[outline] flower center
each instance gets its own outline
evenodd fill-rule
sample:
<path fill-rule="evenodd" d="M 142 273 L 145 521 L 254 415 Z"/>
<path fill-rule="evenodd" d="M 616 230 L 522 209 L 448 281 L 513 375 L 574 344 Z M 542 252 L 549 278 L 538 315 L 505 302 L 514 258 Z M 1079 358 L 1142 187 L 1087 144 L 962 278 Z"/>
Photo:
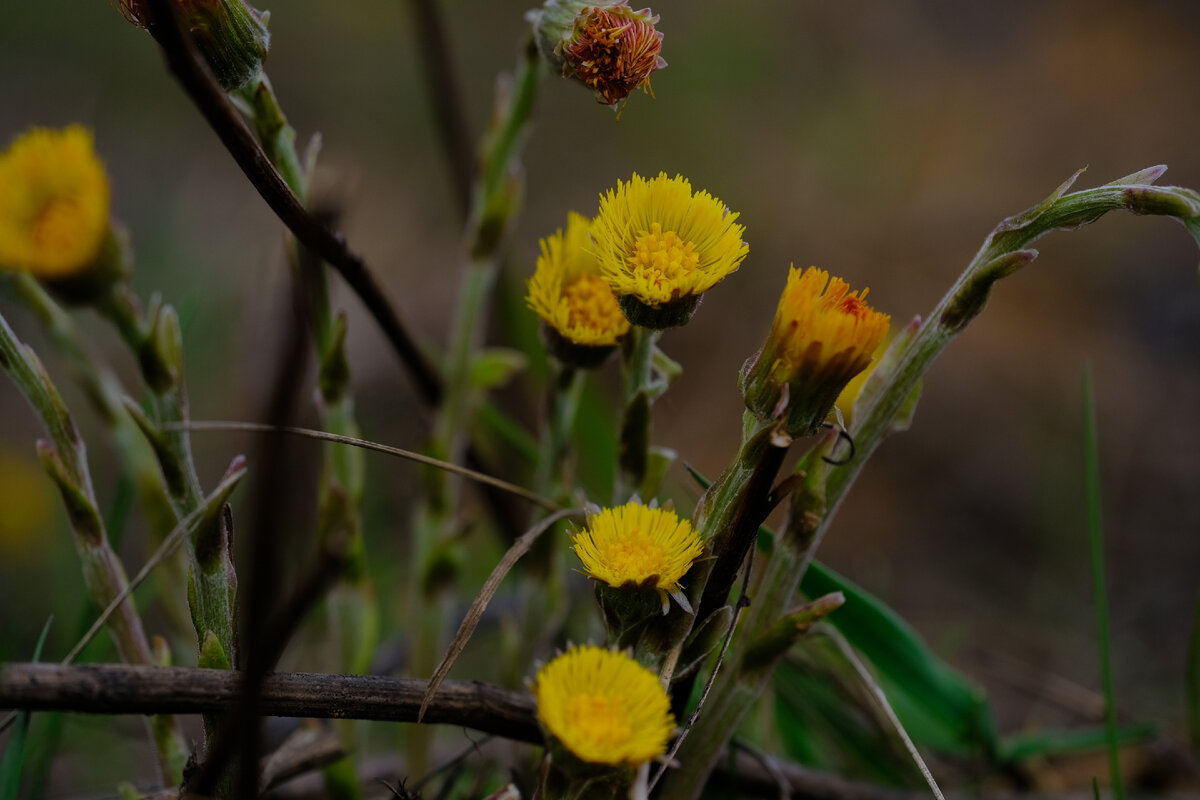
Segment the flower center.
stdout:
<path fill-rule="evenodd" d="M 563 294 L 569 310 L 568 325 L 572 328 L 584 328 L 599 332 L 611 331 L 620 328 L 624 320 L 624 316 L 610 287 L 598 276 L 584 275 L 566 287 Z"/>
<path fill-rule="evenodd" d="M 667 562 L 667 554 L 663 544 L 640 530 L 635 529 L 627 532 L 618 539 L 608 542 L 604 550 L 604 557 L 613 573 L 626 576 L 630 579 L 639 582 L 653 575 L 661 573 Z"/>
<path fill-rule="evenodd" d="M 692 242 L 683 240 L 673 231 L 663 232 L 660 223 L 652 223 L 650 231 L 642 234 L 635 239 L 633 252 L 628 259 L 628 263 L 632 270 L 643 279 L 659 287 L 665 283 L 670 284 L 698 269 L 699 257 Z"/>
<path fill-rule="evenodd" d="M 570 698 L 567 719 L 572 720 L 581 737 L 586 738 L 589 742 L 599 746 L 622 745 L 630 740 L 632 732 L 626 711 L 609 696 L 600 694 L 580 693 Z"/>
<path fill-rule="evenodd" d="M 33 216 L 29 229 L 30 241 L 39 253 L 52 257 L 76 252 L 82 248 L 80 239 L 89 228 L 85 213 L 72 198 L 55 198 L 47 203 Z"/>

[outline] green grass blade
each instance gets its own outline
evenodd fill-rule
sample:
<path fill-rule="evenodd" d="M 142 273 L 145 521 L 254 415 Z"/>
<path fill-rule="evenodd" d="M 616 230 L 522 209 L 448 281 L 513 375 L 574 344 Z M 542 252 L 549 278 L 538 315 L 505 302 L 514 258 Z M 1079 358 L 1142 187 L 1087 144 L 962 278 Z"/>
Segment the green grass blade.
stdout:
<path fill-rule="evenodd" d="M 25 758 L 27 740 L 32 714 L 28 711 L 24 711 L 19 714 L 10 739 L 8 747 L 0 764 L 0 800 L 17 800 L 19 793 Z M 39 637 L 32 659 L 35 663 L 39 660 L 53 620 L 52 616 L 46 622 Z"/>
<path fill-rule="evenodd" d="M 1193 626 L 1189 648 L 1185 675 L 1188 723 L 1193 753 L 1200 759 L 1200 598 L 1198 598 L 1193 619 Z"/>
<path fill-rule="evenodd" d="M 1124 794 L 1119 759 L 1119 746 L 1115 710 L 1106 586 L 1100 491 L 1098 440 L 1094 390 L 1090 365 L 1084 367 L 1082 380 L 1086 498 L 1095 599 L 1099 654 L 1106 710 L 1112 791 L 1116 800 L 1123 800 Z"/>
<path fill-rule="evenodd" d="M 1111 746 L 1107 726 L 1060 731 L 1044 731 L 1007 737 L 1001 742 L 1001 756 L 1006 764 L 1038 760 L 1051 756 L 1090 752 Z M 1146 724 L 1124 726 L 1117 731 L 1118 741 L 1122 744 L 1132 744 L 1148 742 L 1158 734 L 1157 726 Z"/>

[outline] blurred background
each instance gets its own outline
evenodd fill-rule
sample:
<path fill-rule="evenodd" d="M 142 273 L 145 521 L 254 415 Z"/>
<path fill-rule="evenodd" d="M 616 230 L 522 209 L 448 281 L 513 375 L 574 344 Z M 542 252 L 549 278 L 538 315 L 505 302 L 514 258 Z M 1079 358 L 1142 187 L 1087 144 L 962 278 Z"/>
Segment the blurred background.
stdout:
<path fill-rule="evenodd" d="M 1080 187 L 1094 186 L 1158 163 L 1171 166 L 1161 182 L 1200 188 L 1199 6 L 1192 2 L 845 2 L 663 0 L 655 4 L 669 67 L 653 76 L 654 97 L 634 95 L 619 119 L 576 84 L 545 80 L 527 153 L 525 211 L 511 239 L 507 270 L 515 287 L 532 271 L 538 239 L 565 224 L 567 210 L 594 214 L 599 193 L 632 174 L 681 173 L 740 213 L 751 253 L 739 272 L 709 294 L 691 325 L 665 335 L 662 346 L 686 373 L 657 406 L 654 440 L 713 477 L 732 455 L 741 426 L 736 373 L 764 336 L 789 264 L 821 266 L 861 287 L 897 327 L 929 311 L 998 221 L 1035 204 L 1081 166 Z M 932 368 L 911 430 L 882 446 L 845 504 L 818 557 L 891 603 L 947 660 L 989 689 L 1005 732 L 1053 727 L 1079 716 L 1047 698 L 1053 684 L 1097 692 L 1099 681 L 1083 493 L 1080 380 L 1086 362 L 1095 370 L 1117 699 L 1128 718 L 1159 723 L 1178 740 L 1184 738 L 1184 665 L 1200 587 L 1200 293 L 1197 246 L 1174 221 L 1113 214 L 1085 230 L 1041 240 L 1039 260 L 998 287 L 985 312 Z M 88 124 L 111 176 L 115 214 L 130 229 L 138 257 L 135 283 L 144 296 L 159 290 L 182 311 L 194 419 L 259 419 L 290 309 L 282 229 L 166 71 L 153 41 L 104 2 L 7 3 L 0 26 L 0 138 L 6 142 L 30 125 Z M 461 257 L 458 215 L 429 109 L 410 4 L 403 0 L 293 1 L 272 6 L 269 74 L 303 146 L 317 132 L 323 137 L 317 191 L 344 207 L 343 230 L 378 275 L 407 322 L 432 349 L 444 342 Z M 10 383 L 0 383 L 0 659 L 27 659 L 47 615 L 59 614 L 46 657 L 62 657 L 84 596 L 65 519 L 34 459 L 35 420 Z M 351 353 L 362 431 L 376 441 L 419 448 L 427 419 L 372 320 L 336 279 L 338 298 L 350 316 Z M 528 2 L 450 0 L 443 5 L 472 132 L 484 130 L 497 74 L 513 66 Z M 371 455 L 368 537 L 382 587 L 399 574 L 417 472 L 403 463 Z M 88 436 L 102 503 L 113 499 L 112 456 L 82 395 L 65 392 Z M 233 454 L 255 450 L 253 438 L 201 433 L 196 440 L 203 480 L 211 487 Z M 0 294 L 0 310 L 42 354 L 62 387 L 70 380 L 29 316 Z M 134 371 L 108 330 L 84 314 L 96 348 L 135 387 Z M 518 383 L 503 399 L 531 421 L 537 390 Z M 136 523 L 122 544 L 133 569 L 146 557 Z M 296 507 L 311 503 L 311 473 L 297 469 Z M 696 493 L 677 468 L 674 490 L 685 508 Z M 610 363 L 594 382 L 611 396 L 618 376 Z M 287 532 L 306 553 L 308 530 Z"/>

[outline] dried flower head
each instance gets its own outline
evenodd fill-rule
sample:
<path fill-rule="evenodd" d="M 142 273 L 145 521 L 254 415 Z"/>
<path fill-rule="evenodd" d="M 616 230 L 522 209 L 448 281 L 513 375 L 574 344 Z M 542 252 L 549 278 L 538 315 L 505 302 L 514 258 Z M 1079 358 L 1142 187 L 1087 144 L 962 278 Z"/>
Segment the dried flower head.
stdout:
<path fill-rule="evenodd" d="M 651 73 L 668 65 L 661 55 L 663 35 L 655 27 L 660 18 L 648 9 L 632 10 L 626 0 L 588 3 L 577 0 L 547 0 L 542 9 L 530 13 L 541 52 L 553 66 L 562 70 L 563 76 L 576 79 L 592 90 L 597 101 L 615 108 L 639 87 L 649 92 Z"/>
<path fill-rule="evenodd" d="M 565 233 L 560 229 L 553 235 L 540 241 L 541 254 L 538 259 L 534 276 L 529 281 L 527 303 L 545 323 L 547 343 L 554 355 L 567 363 L 583 367 L 596 365 L 604 360 L 630 328 L 609 285 L 601 278 L 598 263 L 586 247 L 589 242 L 590 219 L 571 211 Z"/>
<path fill-rule="evenodd" d="M 736 222 L 738 216 L 706 191 L 693 192 L 690 182 L 681 176 L 669 179 L 664 172 L 649 181 L 637 174 L 601 196 L 599 213 L 592 226 L 593 249 L 603 275 L 613 288 L 632 323 L 657 329 L 686 324 L 702 294 L 736 270 L 748 252 L 748 246 L 742 239 L 745 228 Z"/>
<path fill-rule="evenodd" d="M 98 262 L 109 231 L 110 188 L 103 166 L 94 152 L 92 134 L 82 126 L 73 125 L 61 131 L 34 128 L 18 138 L 0 157 L 0 268 L 23 270 L 45 279 L 56 279 L 86 271 Z"/>
<path fill-rule="evenodd" d="M 771 331 L 761 352 L 749 360 L 743 370 L 742 383 L 747 406 L 763 420 L 779 419 L 791 436 L 810 435 L 824 420 L 847 383 L 871 363 L 874 352 L 888 332 L 890 317 L 872 309 L 865 301 L 867 290 L 852 293 L 844 281 L 816 268 L 800 271 L 792 267 L 774 319 Z"/>
<path fill-rule="evenodd" d="M 669 736 L 674 726 L 669 699 L 656 674 L 624 653 L 593 646 L 579 646 L 570 649 L 545 665 L 538 671 L 533 687 L 537 703 L 539 721 L 554 739 L 580 760 L 596 764 L 636 767 L 665 753 Z"/>

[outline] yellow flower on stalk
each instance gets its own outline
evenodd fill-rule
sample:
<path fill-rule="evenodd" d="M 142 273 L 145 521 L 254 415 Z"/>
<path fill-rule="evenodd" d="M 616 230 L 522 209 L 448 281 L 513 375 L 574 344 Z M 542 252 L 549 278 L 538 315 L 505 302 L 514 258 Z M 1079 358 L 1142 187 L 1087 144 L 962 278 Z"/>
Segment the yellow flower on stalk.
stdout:
<path fill-rule="evenodd" d="M 703 551 L 703 541 L 688 520 L 680 518 L 673 510 L 648 507 L 635 500 L 622 506 L 605 509 L 588 517 L 586 528 L 572 534 L 573 549 L 582 563 L 586 575 L 615 588 L 631 586 L 657 589 L 663 598 L 665 614 L 667 594 L 673 597 L 686 609 L 690 610 L 689 603 L 683 595 L 680 581 Z"/>
<path fill-rule="evenodd" d="M 104 169 L 94 152 L 92 134 L 80 125 L 72 125 L 61 131 L 35 128 L 20 136 L 0 158 L 0 268 L 27 271 L 38 277 L 51 280 L 71 276 L 87 270 L 99 260 L 109 232 L 110 189 Z"/>
<path fill-rule="evenodd" d="M 779 419 L 791 436 L 810 435 L 821 425 L 846 385 L 872 362 L 873 354 L 888 332 L 890 316 L 874 311 L 865 301 L 867 290 L 852 292 L 844 281 L 816 268 L 800 271 L 793 266 L 778 305 L 771 331 L 761 352 L 749 360 L 743 369 L 742 386 L 747 406 L 763 420 Z"/>
<path fill-rule="evenodd" d="M 592 226 L 593 249 L 603 275 L 620 299 L 622 309 L 633 324 L 659 329 L 687 323 L 703 293 L 737 269 L 749 250 L 742 238 L 745 228 L 736 222 L 738 216 L 706 191 L 693 192 L 690 182 L 681 176 L 669 179 L 664 172 L 649 181 L 637 174 L 601 196 L 599 213 Z"/>
<path fill-rule="evenodd" d="M 657 675 L 624 653 L 593 646 L 579 646 L 570 649 L 545 665 L 538 671 L 533 688 L 537 703 L 539 721 L 554 739 L 580 760 L 596 764 L 636 767 L 665 753 L 674 722 L 670 709 L 670 701 Z"/>
<path fill-rule="evenodd" d="M 593 366 L 603 361 L 630 328 L 610 287 L 600 276 L 595 257 L 585 249 L 589 239 L 590 220 L 571 211 L 565 233 L 560 229 L 553 235 L 540 241 L 541 254 L 538 259 L 534 276 L 529 280 L 527 303 L 547 325 L 547 344 L 552 353 L 565 362 L 580 366 Z"/>

